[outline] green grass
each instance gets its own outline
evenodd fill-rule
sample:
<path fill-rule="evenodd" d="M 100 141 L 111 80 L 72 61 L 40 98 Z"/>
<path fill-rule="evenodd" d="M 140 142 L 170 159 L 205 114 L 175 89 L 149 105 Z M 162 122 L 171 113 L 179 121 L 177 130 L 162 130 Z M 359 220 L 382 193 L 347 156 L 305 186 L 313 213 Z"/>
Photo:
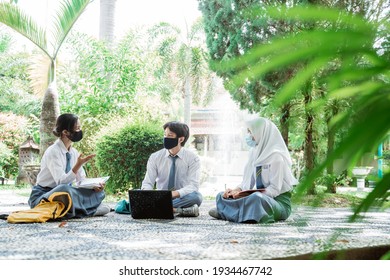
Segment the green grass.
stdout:
<path fill-rule="evenodd" d="M 364 199 L 368 193 L 354 192 L 356 193 L 350 192 L 352 193 L 344 193 L 340 194 L 340 193 L 335 194 L 331 193 L 324 193 L 313 195 L 307 195 L 300 197 L 293 196 L 292 201 L 292 205 L 310 206 L 314 207 L 335 208 L 354 208 L 358 206 Z M 390 201 L 388 200 L 381 204 L 373 205 L 374 207 L 378 206 L 381 210 L 390 208 Z"/>
<path fill-rule="evenodd" d="M 2 190 L 15 189 L 14 185 L 4 184 L 5 185 L 0 184 L 0 190 Z"/>
<path fill-rule="evenodd" d="M 363 197 L 360 197 L 356 195 L 348 194 L 342 194 L 320 193 L 322 194 L 311 195 L 307 195 L 300 197 L 293 196 L 292 200 L 292 204 L 294 205 L 309 206 L 318 207 L 333 208 L 337 208 L 354 207 L 358 205 L 363 201 Z"/>
<path fill-rule="evenodd" d="M 12 184 L 7 184 L 3 185 L 0 185 L 0 190 L 11 190 L 18 194 L 19 195 L 27 197 L 29 197 L 29 196 L 31 192 L 31 186 L 27 185 L 16 186 Z"/>

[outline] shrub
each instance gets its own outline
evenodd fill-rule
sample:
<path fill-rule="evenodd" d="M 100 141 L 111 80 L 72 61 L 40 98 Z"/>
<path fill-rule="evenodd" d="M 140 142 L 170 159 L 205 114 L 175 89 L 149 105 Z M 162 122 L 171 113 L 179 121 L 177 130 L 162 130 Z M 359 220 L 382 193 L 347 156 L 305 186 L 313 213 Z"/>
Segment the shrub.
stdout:
<path fill-rule="evenodd" d="M 143 179 L 145 175 L 147 162 L 150 155 L 163 147 L 163 131 L 162 127 L 155 124 L 148 123 L 146 124 L 136 123 L 125 127 L 118 132 L 112 135 L 108 135 L 101 138 L 96 147 L 96 164 L 101 174 L 110 176 L 110 180 L 107 183 L 107 190 L 112 193 L 125 191 L 129 189 L 135 189 L 140 188 Z"/>
<path fill-rule="evenodd" d="M 0 167 L 3 171 L 6 177 L 16 177 L 18 173 L 19 147 L 28 137 L 28 120 L 26 117 L 20 116 L 10 113 L 0 113 L 0 141 L 2 144 L 0 157 L 2 158 L 0 162 Z"/>
<path fill-rule="evenodd" d="M 336 193 L 336 188 L 340 186 L 350 186 L 352 182 L 352 178 L 347 175 L 347 171 L 346 170 L 341 173 L 341 174 L 337 175 L 333 174 L 326 174 L 321 176 L 317 178 L 316 183 L 316 185 L 323 186 L 325 186 L 328 193 Z"/>
<path fill-rule="evenodd" d="M 12 150 L 9 149 L 4 143 L 0 142 L 0 176 L 4 177 L 8 177 L 7 170 L 8 170 L 10 165 L 13 160 L 13 155 Z"/>
<path fill-rule="evenodd" d="M 85 155 L 92 154 L 96 154 L 96 146 L 99 141 L 100 143 L 101 138 L 107 135 L 112 135 L 117 133 L 125 127 L 129 126 L 129 124 L 138 122 L 147 123 L 160 123 L 164 117 L 157 112 L 154 112 L 148 108 L 144 109 L 142 104 L 137 104 L 139 108 L 137 111 L 127 112 L 125 116 L 113 115 L 107 115 L 103 117 L 91 117 L 89 113 L 85 112 L 78 115 L 81 121 L 81 125 L 83 132 L 83 140 L 74 144 L 74 147 L 81 153 Z M 94 160 L 88 162 L 83 166 L 88 177 L 97 177 L 101 174 Z"/>

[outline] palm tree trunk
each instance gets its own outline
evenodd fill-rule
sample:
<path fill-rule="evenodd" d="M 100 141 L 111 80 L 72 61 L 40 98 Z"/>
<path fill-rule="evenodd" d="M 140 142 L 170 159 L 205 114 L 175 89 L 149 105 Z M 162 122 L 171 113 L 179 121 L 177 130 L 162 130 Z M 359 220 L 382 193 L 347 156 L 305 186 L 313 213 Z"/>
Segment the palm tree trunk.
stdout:
<path fill-rule="evenodd" d="M 184 123 L 186 123 L 191 130 L 191 98 L 192 100 L 191 91 L 191 83 L 190 78 L 188 75 L 185 79 L 185 85 L 184 104 Z"/>
<path fill-rule="evenodd" d="M 313 110 L 309 108 L 309 106 L 312 100 L 311 91 L 311 87 L 308 85 L 305 90 L 304 94 L 305 114 L 306 118 L 305 139 L 304 148 L 305 154 L 304 152 L 305 166 L 306 172 L 311 172 L 314 168 L 314 131 L 313 125 L 314 123 L 314 117 Z M 315 194 L 315 188 L 314 190 L 315 185 L 314 184 L 308 188 L 308 194 Z"/>
<path fill-rule="evenodd" d="M 282 109 L 282 116 L 280 120 L 281 129 L 281 133 L 284 141 L 287 147 L 288 147 L 289 141 L 288 142 L 289 130 L 289 126 L 290 110 L 290 103 L 288 103 L 284 105 Z"/>
<path fill-rule="evenodd" d="M 314 128 L 313 130 L 314 117 L 312 113 L 308 112 L 306 112 L 306 116 L 305 141 L 305 164 L 307 171 L 311 172 L 314 168 L 314 151 L 313 132 Z"/>
<path fill-rule="evenodd" d="M 100 0 L 100 7 L 99 30 L 99 40 L 105 42 L 108 48 L 112 49 L 114 42 L 115 14 L 116 0 Z M 102 74 L 105 74 L 110 82 L 109 82 L 107 91 L 112 92 L 113 88 L 113 84 L 112 73 L 106 71 L 104 67 L 104 62 L 102 62 L 101 67 Z"/>
<path fill-rule="evenodd" d="M 100 18 L 99 35 L 99 39 L 108 43 L 109 46 L 112 46 L 114 39 L 115 17 L 115 12 L 116 0 L 100 0 Z"/>
<path fill-rule="evenodd" d="M 42 110 L 40 118 L 40 155 L 42 156 L 46 149 L 52 144 L 53 144 L 56 139 L 53 133 L 53 129 L 55 128 L 56 120 L 59 115 L 60 110 L 59 107 L 58 93 L 56 83 L 56 81 L 52 81 L 49 85 L 47 90 L 46 90 L 42 104 Z"/>
<path fill-rule="evenodd" d="M 330 109 L 329 110 L 329 114 L 326 119 L 327 123 L 328 132 L 327 147 L 327 154 L 328 156 L 333 152 L 335 144 L 335 131 L 334 127 L 331 127 L 330 122 L 333 117 L 337 115 L 339 110 L 337 102 L 333 102 Z M 327 167 L 327 174 L 333 174 L 334 170 L 333 160 Z"/>
<path fill-rule="evenodd" d="M 339 108 L 336 100 L 331 105 L 327 118 L 326 117 L 328 131 L 327 144 L 327 155 L 328 157 L 333 153 L 335 145 L 336 131 L 336 129 L 330 125 L 330 122 L 333 117 L 337 115 L 339 111 Z M 327 170 L 327 174 L 333 174 L 334 172 L 334 164 L 332 160 L 326 168 Z M 336 188 L 337 186 L 333 183 L 331 186 L 327 186 L 329 191 L 332 193 L 336 193 Z"/>

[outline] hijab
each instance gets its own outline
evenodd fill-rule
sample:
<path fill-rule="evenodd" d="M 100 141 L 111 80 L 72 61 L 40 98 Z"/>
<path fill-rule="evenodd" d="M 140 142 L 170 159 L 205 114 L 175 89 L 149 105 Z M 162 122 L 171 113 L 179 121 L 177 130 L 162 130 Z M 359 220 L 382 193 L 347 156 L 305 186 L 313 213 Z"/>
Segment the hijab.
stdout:
<path fill-rule="evenodd" d="M 247 189 L 251 184 L 251 179 L 255 172 L 256 166 L 263 166 L 272 162 L 273 155 L 278 154 L 280 155 L 285 163 L 283 171 L 284 175 L 284 181 L 291 186 L 298 183 L 294 177 L 291 170 L 292 162 L 290 154 L 279 130 L 274 123 L 265 118 L 259 117 L 247 122 L 247 127 L 250 131 L 257 145 L 251 149 L 248 161 L 244 171 L 244 176 L 242 184 L 243 189 Z"/>

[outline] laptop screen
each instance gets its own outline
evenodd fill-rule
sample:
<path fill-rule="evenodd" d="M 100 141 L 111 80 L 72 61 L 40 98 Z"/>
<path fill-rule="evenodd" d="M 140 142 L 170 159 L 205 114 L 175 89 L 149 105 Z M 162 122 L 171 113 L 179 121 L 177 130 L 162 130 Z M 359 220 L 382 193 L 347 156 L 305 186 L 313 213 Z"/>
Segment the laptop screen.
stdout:
<path fill-rule="evenodd" d="M 129 199 L 131 212 L 131 216 L 135 219 L 174 219 L 172 200 L 172 192 L 167 190 L 129 190 Z"/>

